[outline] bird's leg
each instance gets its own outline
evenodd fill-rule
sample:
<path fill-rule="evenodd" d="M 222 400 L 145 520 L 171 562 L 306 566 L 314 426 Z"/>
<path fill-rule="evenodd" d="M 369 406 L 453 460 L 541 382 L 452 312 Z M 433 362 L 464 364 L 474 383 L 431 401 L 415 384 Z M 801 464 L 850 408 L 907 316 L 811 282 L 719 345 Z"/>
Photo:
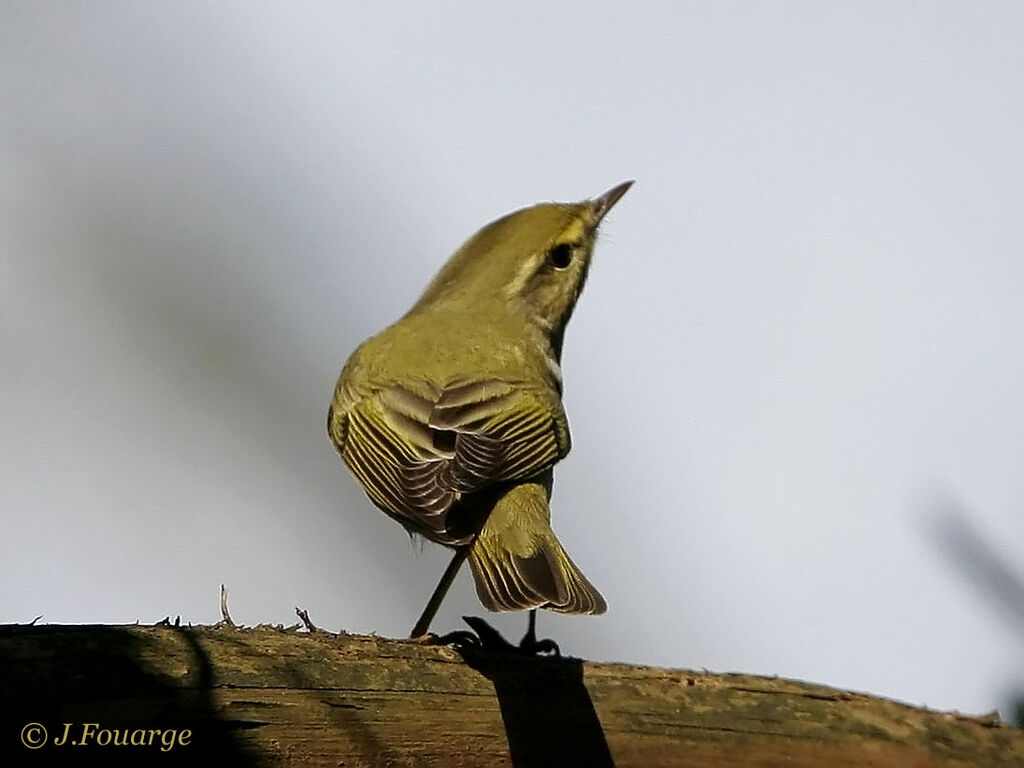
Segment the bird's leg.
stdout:
<path fill-rule="evenodd" d="M 536 636 L 536 627 L 537 609 L 535 608 L 530 610 L 529 617 L 528 629 L 521 641 L 519 646 L 520 650 L 533 655 L 550 654 L 556 656 L 560 656 L 560 650 L 556 642 L 550 639 L 538 640 Z"/>
<path fill-rule="evenodd" d="M 435 589 L 421 615 L 411 631 L 410 639 L 417 640 L 429 639 L 428 629 L 454 579 L 463 563 L 468 556 L 471 544 L 458 548 Z"/>
<path fill-rule="evenodd" d="M 528 620 L 528 628 L 520 643 L 521 648 L 533 647 L 536 643 L 536 618 L 537 610 L 534 608 L 529 611 Z"/>

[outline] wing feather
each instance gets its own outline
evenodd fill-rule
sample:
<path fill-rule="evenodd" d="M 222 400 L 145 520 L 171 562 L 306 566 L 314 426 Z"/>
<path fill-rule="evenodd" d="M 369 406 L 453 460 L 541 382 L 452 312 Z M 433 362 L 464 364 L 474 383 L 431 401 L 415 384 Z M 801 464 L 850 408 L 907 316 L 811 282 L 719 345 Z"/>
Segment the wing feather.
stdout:
<path fill-rule="evenodd" d="M 445 528 L 447 514 L 463 494 L 473 493 L 497 483 L 529 477 L 550 467 L 569 451 L 568 426 L 557 393 L 523 387 L 497 380 L 457 380 L 444 387 L 425 385 L 415 391 L 394 384 L 359 397 L 347 390 L 342 401 L 343 418 L 330 417 L 340 425 L 331 430 L 344 459 L 376 505 L 411 529 L 446 545 L 467 543 L 469 535 L 449 533 Z"/>

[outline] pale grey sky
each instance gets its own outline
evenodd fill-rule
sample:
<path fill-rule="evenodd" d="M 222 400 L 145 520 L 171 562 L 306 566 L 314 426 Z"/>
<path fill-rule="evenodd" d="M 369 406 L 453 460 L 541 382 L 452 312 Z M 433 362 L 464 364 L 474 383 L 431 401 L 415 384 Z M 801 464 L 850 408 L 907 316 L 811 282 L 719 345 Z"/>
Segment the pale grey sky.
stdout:
<path fill-rule="evenodd" d="M 584 658 L 791 676 L 961 711 L 991 711 L 1024 686 L 1021 616 L 977 588 L 983 582 L 938 532 L 951 506 L 1021 579 L 1024 548 L 1024 216 L 1024 6 L 1018 3 L 775 3 L 407 4 L 117 2 L 83 5 L 5 4 L 0 12 L 0 502 L 0 621 L 101 622 L 216 621 L 218 586 L 226 582 L 237 622 L 292 622 L 298 604 L 325 628 L 403 636 L 448 559 L 437 546 L 412 547 L 402 529 L 370 505 L 324 438 L 324 416 L 338 370 L 356 344 L 402 314 L 451 252 L 483 223 L 529 203 L 591 197 L 630 177 L 638 182 L 610 215 L 562 360 L 575 448 L 556 473 L 554 524 L 567 548 L 611 605 L 600 619 L 541 615 L 541 631 Z M 463 614 L 483 614 L 464 573 L 434 626 L 454 629 Z M 525 628 L 525 615 L 495 621 L 514 637 Z"/>

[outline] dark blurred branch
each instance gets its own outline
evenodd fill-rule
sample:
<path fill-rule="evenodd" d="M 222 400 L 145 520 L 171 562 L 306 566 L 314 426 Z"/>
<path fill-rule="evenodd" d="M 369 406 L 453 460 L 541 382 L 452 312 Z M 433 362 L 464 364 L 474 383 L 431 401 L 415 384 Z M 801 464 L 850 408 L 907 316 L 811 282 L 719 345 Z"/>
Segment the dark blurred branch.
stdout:
<path fill-rule="evenodd" d="M 947 501 L 937 509 L 931 526 L 935 538 L 941 549 L 985 599 L 989 600 L 1018 631 L 1024 630 L 1024 575 L 1014 569 L 976 529 L 970 522 L 968 513 L 959 502 Z M 1024 693 L 1018 691 L 1012 695 L 1011 718 L 1018 727 L 1024 727 Z"/>
<path fill-rule="evenodd" d="M 969 522 L 965 514 L 955 509 L 950 509 L 940 514 L 934 526 L 935 535 L 943 551 L 985 598 L 996 604 L 1004 616 L 1019 629 L 1024 629 L 1024 575 L 1014 569 L 977 531 Z"/>

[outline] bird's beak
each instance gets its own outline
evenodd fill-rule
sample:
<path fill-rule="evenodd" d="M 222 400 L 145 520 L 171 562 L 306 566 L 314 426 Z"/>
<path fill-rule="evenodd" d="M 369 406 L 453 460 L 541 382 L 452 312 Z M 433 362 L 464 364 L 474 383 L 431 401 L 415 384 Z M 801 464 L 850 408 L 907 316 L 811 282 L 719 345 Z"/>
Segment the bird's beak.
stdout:
<path fill-rule="evenodd" d="M 616 203 L 629 189 L 634 184 L 634 180 L 629 180 L 618 185 L 596 198 L 590 201 L 594 216 L 593 226 L 596 227 L 608 212 Z"/>

